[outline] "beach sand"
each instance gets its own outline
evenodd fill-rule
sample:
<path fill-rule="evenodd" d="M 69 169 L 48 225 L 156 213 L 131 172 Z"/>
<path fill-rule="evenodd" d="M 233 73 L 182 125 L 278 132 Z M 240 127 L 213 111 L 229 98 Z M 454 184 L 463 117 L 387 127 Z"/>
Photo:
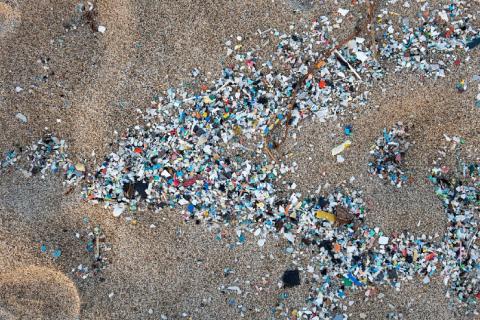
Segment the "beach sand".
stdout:
<path fill-rule="evenodd" d="M 208 80 L 216 78 L 225 62 L 224 42 L 241 34 L 245 48 L 258 45 L 255 32 L 271 28 L 287 30 L 292 22 L 302 25 L 321 15 L 333 15 L 339 7 L 359 9 L 349 1 L 243 0 L 239 1 L 205 0 L 150 1 L 108 0 L 95 2 L 96 15 L 83 24 L 75 10 L 78 1 L 58 0 L 2 0 L 0 6 L 0 153 L 14 146 L 26 146 L 39 139 L 47 127 L 68 142 L 72 158 L 79 160 L 88 158 L 94 150 L 99 159 L 109 152 L 115 130 L 120 132 L 137 122 L 136 108 L 145 109 L 155 95 L 171 86 L 181 86 L 191 82 L 190 70 L 196 66 Z M 13 171 L 0 174 L 0 319 L 159 319 L 162 314 L 172 319 L 240 319 L 239 307 L 229 306 L 229 300 L 238 296 L 220 293 L 219 286 L 237 285 L 242 288 L 263 287 L 241 300 L 247 319 L 269 319 L 282 291 L 277 285 L 284 270 L 292 266 L 291 256 L 285 255 L 286 241 L 270 237 L 262 249 L 248 236 L 245 244 L 232 249 L 227 245 L 235 240 L 234 230 L 226 229 L 226 240 L 216 241 L 216 231 L 191 223 L 186 225 L 177 210 L 138 214 L 136 225 L 113 217 L 110 211 L 81 201 L 78 189 L 67 195 L 59 177 L 27 178 Z M 444 144 L 443 134 L 462 136 L 466 141 L 463 151 L 467 158 L 479 157 L 480 121 L 473 103 L 477 91 L 474 85 L 463 93 L 457 93 L 455 83 L 480 73 L 479 50 L 470 53 L 471 60 L 453 68 L 445 79 L 423 79 L 410 71 L 388 74 L 385 80 L 370 89 L 371 97 L 367 107 L 345 115 L 339 122 L 321 123 L 308 119 L 297 132 L 297 139 L 288 141 L 279 152 L 292 154 L 285 161 L 299 163 L 299 173 L 284 179 L 296 182 L 300 191 L 307 194 L 326 184 L 335 185 L 354 176 L 354 185 L 362 188 L 370 210 L 365 222 L 388 232 L 403 231 L 440 237 L 444 234 L 446 220 L 442 207 L 426 178 L 439 147 Z M 462 319 L 448 304 L 440 277 L 425 286 L 419 278 L 405 283 L 398 292 L 390 288 L 379 288 L 386 295 L 382 301 L 364 302 L 363 292 L 353 294 L 349 299 L 355 302 L 346 312 L 355 320 L 364 312 L 368 319 L 384 319 L 391 310 L 402 312 L 405 319 Z M 413 124 L 412 138 L 416 143 L 408 155 L 407 165 L 414 182 L 398 190 L 367 174 L 368 150 L 383 128 L 392 126 L 398 121 Z M 103 229 L 112 249 L 108 254 L 109 265 L 99 276 L 82 279 L 72 274 L 72 270 L 89 259 L 83 244 L 74 235 L 85 228 L 85 218 Z M 329 151 L 343 139 L 339 125 L 352 124 L 355 144 L 345 153 L 345 163 L 337 163 Z M 292 308 L 302 306 L 310 285 L 303 283 L 291 289 L 287 304 Z M 41 244 L 48 244 L 48 249 L 61 248 L 61 256 L 55 259 L 39 250 Z M 398 7 L 398 14 L 415 16 L 419 4 L 411 0 L 412 8 Z M 353 30 L 355 20 L 349 19 L 338 33 L 340 39 Z M 15 116 L 19 112 L 27 117 L 27 123 L 20 122 Z M 224 276 L 225 268 L 234 270 L 234 274 Z M 105 25 L 106 33 L 93 32 Z"/>

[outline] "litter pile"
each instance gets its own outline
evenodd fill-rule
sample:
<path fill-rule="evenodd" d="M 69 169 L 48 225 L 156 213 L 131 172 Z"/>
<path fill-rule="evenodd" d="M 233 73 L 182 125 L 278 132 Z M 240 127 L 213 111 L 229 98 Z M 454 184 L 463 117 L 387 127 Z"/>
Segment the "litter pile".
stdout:
<path fill-rule="evenodd" d="M 446 245 L 433 243 L 431 238 L 399 234 L 387 237 L 377 228 L 371 229 L 360 225 L 366 210 L 359 191 L 346 191 L 343 187 L 323 197 L 302 200 L 301 194 L 295 193 L 285 200 L 278 196 L 276 184 L 286 172 L 295 172 L 295 167 L 271 161 L 267 155 L 276 145 L 268 141 L 275 128 L 286 125 L 293 126 L 312 113 L 323 121 L 367 104 L 368 92 L 365 88 L 383 77 L 384 71 L 362 38 L 356 37 L 340 48 L 335 48 L 335 40 L 330 37 L 332 26 L 327 17 L 322 17 L 301 34 L 286 35 L 273 30 L 270 35 L 279 38 L 277 49 L 264 63 L 252 51 L 233 55 L 237 64 L 223 70 L 222 76 L 212 87 L 193 93 L 171 88 L 143 114 L 144 124 L 130 128 L 116 141 L 118 148 L 107 156 L 94 175 L 89 175 L 82 194 L 86 200 L 112 207 L 115 216 L 147 208 L 157 210 L 166 207 L 183 206 L 186 218 L 238 226 L 238 235 L 245 230 L 260 238 L 258 245 L 263 246 L 267 232 L 282 234 L 292 245 L 290 252 L 314 245 L 318 252 L 307 269 L 312 285 L 307 307 L 295 312 L 295 317 L 317 319 L 343 314 L 343 301 L 349 288 L 360 288 L 387 283 L 397 287 L 401 281 L 419 274 L 427 284 L 440 262 L 454 270 L 459 261 L 451 261 Z M 457 48 L 466 48 L 466 44 L 477 32 L 468 23 L 468 19 L 453 23 L 450 32 L 438 32 L 445 28 L 444 10 L 421 9 L 429 12 L 420 16 L 421 27 L 409 28 L 404 20 L 401 30 L 395 30 L 392 21 L 386 18 L 385 23 L 377 25 L 384 31 L 384 40 L 378 44 L 381 58 L 396 61 L 403 68 L 421 69 L 429 75 L 442 76 Z M 372 153 L 371 172 L 391 181 L 393 185 L 401 186 L 408 178 L 401 169 L 401 163 L 409 146 L 407 130 L 401 123 L 381 137 Z M 463 11 L 454 3 L 447 17 L 456 18 Z M 275 310 L 276 315 L 291 316 L 280 304 Z M 448 60 L 431 64 L 431 53 Z M 241 45 L 227 51 L 232 55 Z M 321 52 L 330 52 L 324 58 Z M 399 33 L 403 40 L 397 41 Z"/>
<path fill-rule="evenodd" d="M 88 177 L 92 184 L 85 191 L 86 198 L 93 201 L 113 202 L 116 214 L 120 215 L 127 206 L 134 212 L 137 208 L 137 204 L 141 198 L 153 209 L 178 205 L 185 206 L 191 217 L 216 219 L 221 216 L 228 220 L 237 215 L 243 217 L 247 211 L 260 216 L 272 210 L 275 199 L 273 182 L 293 168 L 269 162 L 263 153 L 265 142 L 257 136 L 259 132 L 267 136 L 276 123 L 285 123 L 287 110 L 286 103 L 292 91 L 291 80 L 285 76 L 268 74 L 264 80 L 251 62 L 254 79 L 241 72 L 229 69 L 224 70 L 224 78 L 218 81 L 215 89 L 189 98 L 185 92 L 178 94 L 171 88 L 167 97 L 154 108 L 148 110 L 145 118 L 147 125 L 129 129 L 119 142 L 119 150 L 107 157 L 94 177 Z M 337 83 L 335 91 L 330 88 L 319 89 L 317 80 L 308 80 L 306 92 L 298 94 L 297 106 L 290 121 L 293 126 L 308 111 L 319 112 L 322 118 L 330 112 L 327 101 L 334 97 L 348 101 L 352 96 L 342 88 L 352 86 L 342 82 L 355 81 L 353 77 L 338 76 L 346 68 L 334 62 L 330 69 L 338 71 L 331 72 L 325 67 L 323 71 Z M 258 141 L 255 151 L 241 144 L 241 140 Z M 252 155 L 264 158 L 256 164 L 248 160 Z"/>
<path fill-rule="evenodd" d="M 369 173 L 376 175 L 384 180 L 390 180 L 391 184 L 396 186 L 399 188 L 408 181 L 408 175 L 406 175 L 402 167 L 406 152 L 410 148 L 411 144 L 409 141 L 408 127 L 399 122 L 391 129 L 389 131 L 385 128 L 382 136 L 378 137 L 375 144 L 370 152 L 372 159 L 369 163 Z"/>
<path fill-rule="evenodd" d="M 327 17 L 322 17 L 303 32 L 290 35 L 271 30 L 270 35 L 279 39 L 276 51 L 264 63 L 257 57 L 255 51 L 239 52 L 233 56 L 236 62 L 231 68 L 225 68 L 222 77 L 210 88 L 206 88 L 201 92 L 189 93 L 181 89 L 169 89 L 164 97 L 160 97 L 143 116 L 144 124 L 129 129 L 118 140 L 118 150 L 108 155 L 95 175 L 89 176 L 89 185 L 84 190 L 85 199 L 114 207 L 115 215 L 119 216 L 127 209 L 134 211 L 144 204 L 154 210 L 167 206 L 182 205 L 190 217 L 229 220 L 247 216 L 246 212 L 260 217 L 274 210 L 275 194 L 273 183 L 292 168 L 269 162 L 264 151 L 275 147 L 273 143 L 268 143 L 268 138 L 276 126 L 287 125 L 294 126 L 311 112 L 323 120 L 343 112 L 348 112 L 366 103 L 369 91 L 360 91 L 362 85 L 371 85 L 375 79 L 380 79 L 384 72 L 363 38 L 356 37 L 340 48 L 335 47 L 336 40 L 330 37 L 333 27 Z M 393 21 L 377 26 L 386 30 L 384 42 L 379 43 L 382 58 L 406 60 L 405 50 L 409 50 L 407 66 L 428 56 L 429 51 L 421 48 L 432 47 L 442 56 L 449 58 L 455 48 L 466 48 L 466 43 L 477 33 L 465 18 L 451 33 L 432 32 L 443 26 L 444 10 L 430 10 L 427 19 L 424 14 L 419 18 L 423 25 L 422 29 L 406 28 L 392 32 Z M 398 165 L 407 146 L 401 145 L 399 150 L 391 150 L 402 129 L 398 128 L 389 135 L 385 135 L 386 152 L 394 152 L 395 159 L 383 159 L 385 166 L 373 169 L 379 174 L 387 174 L 394 184 L 399 185 L 406 180 Z M 449 17 L 456 18 L 463 12 L 461 1 L 449 7 Z M 400 32 L 409 42 L 399 42 L 392 36 Z M 438 70 L 431 66 L 423 69 L 427 72 Z M 232 55 L 240 46 L 236 46 L 228 52 Z M 254 148 L 247 147 L 245 142 L 254 143 Z M 330 56 L 322 57 L 322 52 L 329 52 Z M 251 158 L 261 158 L 255 164 Z M 415 51 L 412 46 L 421 46 Z"/>
<path fill-rule="evenodd" d="M 312 284 L 307 302 L 309 306 L 295 312 L 300 318 L 317 319 L 329 318 L 343 315 L 347 297 L 350 295 L 349 291 L 360 289 L 367 292 L 377 286 L 388 284 L 394 287 L 399 287 L 402 281 L 412 280 L 414 276 L 420 276 L 425 284 L 430 283 L 430 277 L 438 271 L 436 266 L 442 257 L 438 246 L 434 244 L 431 238 L 423 237 L 419 238 L 406 234 L 396 234 L 389 237 L 385 235 L 377 228 L 372 229 L 364 226 L 355 228 L 351 226 L 330 231 L 318 237 L 312 243 L 318 249 L 318 253 L 312 258 L 307 269 L 307 276 Z"/>

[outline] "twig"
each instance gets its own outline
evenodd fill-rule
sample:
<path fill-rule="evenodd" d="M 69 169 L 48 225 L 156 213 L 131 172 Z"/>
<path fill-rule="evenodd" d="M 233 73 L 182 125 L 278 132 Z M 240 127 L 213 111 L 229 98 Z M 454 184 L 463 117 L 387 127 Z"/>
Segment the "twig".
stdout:
<path fill-rule="evenodd" d="M 361 81 L 362 80 L 360 76 L 357 72 L 343 56 L 338 50 L 334 50 L 333 52 L 337 57 L 337 58 L 341 59 L 343 63 L 347 65 L 352 72 L 356 77 L 357 79 Z"/>
<path fill-rule="evenodd" d="M 98 259 L 100 256 L 100 252 L 99 237 L 99 233 L 100 233 L 98 229 L 93 230 L 95 231 L 95 242 L 96 246 L 95 251 L 95 259 Z"/>
<path fill-rule="evenodd" d="M 266 137 L 264 137 L 264 149 L 267 154 L 271 159 L 271 160 L 276 161 L 275 157 L 273 155 L 269 149 L 268 145 L 268 141 Z"/>

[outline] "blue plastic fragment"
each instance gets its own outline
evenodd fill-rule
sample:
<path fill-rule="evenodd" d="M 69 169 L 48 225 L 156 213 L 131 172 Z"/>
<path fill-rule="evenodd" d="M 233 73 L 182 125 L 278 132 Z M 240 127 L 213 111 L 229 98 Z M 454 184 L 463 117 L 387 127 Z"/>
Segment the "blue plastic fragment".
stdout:
<path fill-rule="evenodd" d="M 350 136 L 352 131 L 352 127 L 351 125 L 347 125 L 346 127 L 345 125 L 344 131 L 345 135 Z"/>
<path fill-rule="evenodd" d="M 239 238 L 239 242 L 242 243 L 244 243 L 246 239 L 244 234 L 242 234 L 244 233 L 240 234 Z"/>
<path fill-rule="evenodd" d="M 60 249 L 56 249 L 52 254 L 54 258 L 57 258 L 61 256 L 61 251 Z"/>
<path fill-rule="evenodd" d="M 350 272 L 347 276 L 349 280 L 351 280 L 355 285 L 359 286 L 363 286 L 364 284 L 361 282 L 354 276 L 353 276 Z"/>

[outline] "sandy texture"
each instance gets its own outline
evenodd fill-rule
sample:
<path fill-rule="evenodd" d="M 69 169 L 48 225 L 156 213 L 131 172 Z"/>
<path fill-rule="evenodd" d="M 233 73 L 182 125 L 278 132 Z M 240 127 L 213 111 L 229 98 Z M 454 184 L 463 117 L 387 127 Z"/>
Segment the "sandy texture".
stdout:
<path fill-rule="evenodd" d="M 182 222 L 178 212 L 144 213 L 138 216 L 136 225 L 114 218 L 109 211 L 81 202 L 78 190 L 67 195 L 58 177 L 26 178 L 17 172 L 5 172 L 0 175 L 0 319 L 159 319 L 162 313 L 172 319 L 238 319 L 243 306 L 246 319 L 269 319 L 282 291 L 277 286 L 283 271 L 292 266 L 292 258 L 284 253 L 287 243 L 272 236 L 261 249 L 248 236 L 245 246 L 235 246 L 235 231 L 227 229 L 221 242 L 215 238 L 219 231 Z M 94 151 L 100 160 L 108 150 L 114 132 L 136 123 L 136 108 L 146 108 L 155 94 L 173 85 L 191 85 L 190 71 L 194 66 L 201 70 L 204 78 L 214 79 L 226 62 L 223 43 L 232 36 L 242 35 L 245 47 L 254 47 L 256 29 L 278 28 L 287 31 L 291 21 L 304 23 L 320 15 L 332 15 L 338 7 L 351 8 L 353 1 L 335 1 L 206 0 L 151 1 L 109 0 L 97 2 L 96 16 L 85 22 L 74 12 L 77 1 L 61 0 L 50 1 L 2 0 L 0 7 L 0 152 L 14 146 L 25 146 L 38 139 L 46 126 L 68 141 L 74 158 L 86 158 Z M 304 194 L 315 191 L 320 184 L 326 189 L 355 175 L 355 185 L 362 187 L 370 209 L 366 223 L 388 231 L 408 231 L 416 234 L 443 235 L 445 225 L 443 210 L 426 177 L 445 133 L 465 137 L 464 156 L 479 156 L 480 136 L 479 110 L 472 107 L 477 88 L 457 93 L 455 82 L 479 74 L 479 49 L 470 61 L 454 67 L 445 79 L 434 81 L 410 72 L 390 73 L 381 85 L 370 88 L 371 98 L 366 108 L 342 117 L 338 123 L 353 126 L 353 145 L 345 154 L 346 161 L 340 165 L 330 154 L 331 148 L 343 141 L 342 128 L 335 123 L 304 122 L 295 139 L 291 139 L 278 152 L 288 154 L 287 162 L 296 161 L 299 165 L 298 175 L 285 177 L 286 182 L 295 182 Z M 440 279 L 425 287 L 417 278 L 399 292 L 383 287 L 383 301 L 364 303 L 362 292 L 348 297 L 355 302 L 348 312 L 355 320 L 363 312 L 371 319 L 384 319 L 389 311 L 400 310 L 406 319 L 460 319 L 447 304 Z M 367 175 L 368 150 L 383 128 L 392 126 L 397 120 L 414 124 L 412 135 L 415 144 L 407 158 L 407 166 L 413 177 L 413 183 L 399 190 Z M 102 227 L 112 248 L 109 266 L 100 276 L 81 280 L 70 271 L 90 258 L 74 234 L 85 227 L 84 218 Z M 310 285 L 304 284 L 290 290 L 286 304 L 292 308 L 302 306 Z M 221 285 L 235 285 L 253 292 L 245 298 L 219 291 Z M 57 260 L 40 251 L 41 243 L 63 251 Z M 351 31 L 355 22 L 349 19 L 338 37 Z M 414 15 L 417 11 L 399 6 L 397 13 Z M 26 125 L 14 117 L 18 111 L 28 118 Z M 94 32 L 100 25 L 107 27 L 105 34 Z M 225 276 L 225 268 L 235 272 Z"/>

